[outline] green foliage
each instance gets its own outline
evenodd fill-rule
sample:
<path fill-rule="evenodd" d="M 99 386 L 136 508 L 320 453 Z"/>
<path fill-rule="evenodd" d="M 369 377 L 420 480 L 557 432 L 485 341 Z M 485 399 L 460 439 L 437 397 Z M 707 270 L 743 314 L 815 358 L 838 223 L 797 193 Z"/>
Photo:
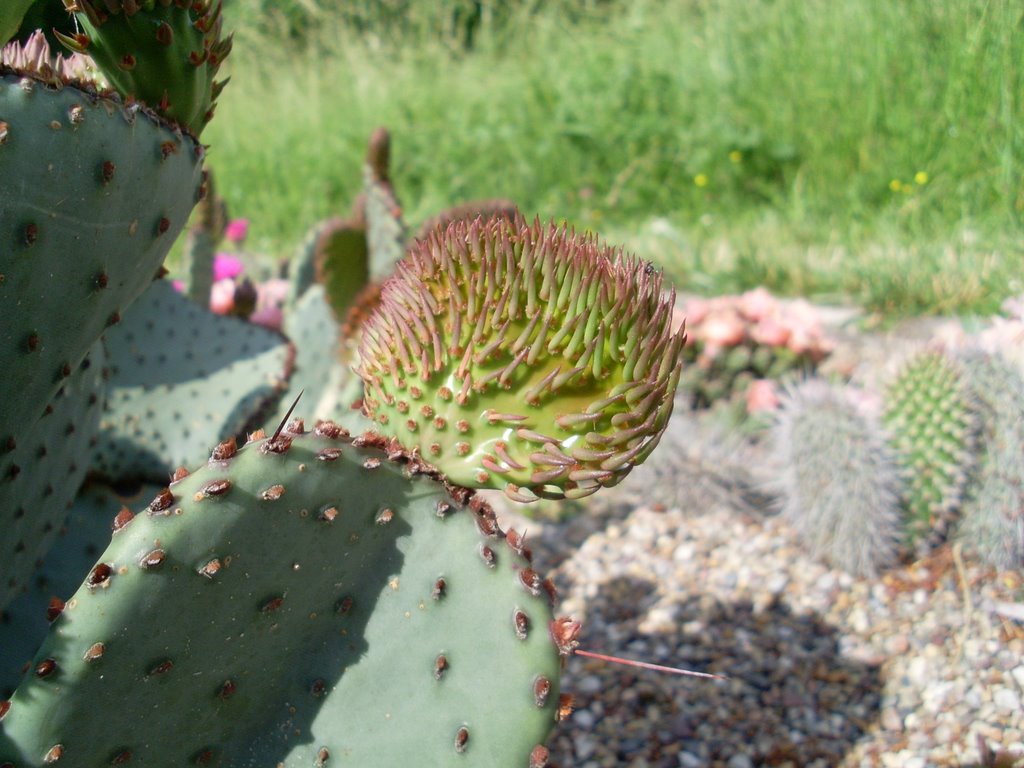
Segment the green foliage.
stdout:
<path fill-rule="evenodd" d="M 0 8 L 0 49 L 10 40 L 15 36 L 21 26 L 23 18 L 34 0 L 6 0 Z"/>
<path fill-rule="evenodd" d="M 903 475 L 904 502 L 908 511 L 907 531 L 910 541 L 927 547 L 944 541 L 959 513 L 976 459 L 975 453 L 978 429 L 978 418 L 967 383 L 958 365 L 943 352 L 923 352 L 911 359 L 888 385 L 885 395 L 886 405 L 883 419 Z"/>
<path fill-rule="evenodd" d="M 785 396 L 771 435 L 780 469 L 778 485 L 783 497 L 783 514 L 813 551 L 835 566 L 860 576 L 871 576 L 895 562 L 904 522 L 900 502 L 902 487 L 898 466 L 879 423 L 865 416 L 856 405 L 851 392 L 817 379 L 810 379 L 794 387 Z"/>
<path fill-rule="evenodd" d="M 454 764 L 464 751 L 469 764 L 521 767 L 554 724 L 561 652 L 573 638 L 571 625 L 564 627 L 559 648 L 547 629 L 553 618 L 539 578 L 529 567 L 517 539 L 503 540 L 489 509 L 474 502 L 466 509 L 414 465 L 396 463 L 370 438 L 351 440 L 334 425 L 322 424 L 310 434 L 296 421 L 283 434 L 235 449 L 221 444 L 208 465 L 176 481 L 130 520 L 122 514 L 120 528 L 63 611 L 34 660 L 34 671 L 17 690 L 0 725 L 0 759 L 30 767 L 51 763 L 55 748 L 70 764 L 97 765 L 123 761 L 167 765 L 210 761 L 226 766 L 252 765 L 252 761 L 283 766 Z"/>
<path fill-rule="evenodd" d="M 34 81 L 3 74 L 0 80 L 0 270 L 0 303 L 6 310 L 0 330 L 0 370 L 4 371 L 0 413 L 0 446 L 21 440 L 65 379 L 82 361 L 90 347 L 151 281 L 196 200 L 203 154 L 192 140 L 151 119 L 144 111 L 125 112 L 116 102 L 98 98 L 70 86 L 55 90 Z"/>

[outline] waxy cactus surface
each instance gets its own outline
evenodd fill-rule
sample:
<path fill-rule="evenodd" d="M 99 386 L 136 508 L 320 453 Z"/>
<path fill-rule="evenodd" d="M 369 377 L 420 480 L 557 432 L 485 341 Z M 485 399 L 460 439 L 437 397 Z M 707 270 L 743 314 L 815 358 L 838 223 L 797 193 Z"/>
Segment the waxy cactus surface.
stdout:
<path fill-rule="evenodd" d="M 416 244 L 383 288 L 379 306 L 363 326 L 358 369 L 365 383 L 364 407 L 385 433 L 396 437 L 459 484 L 501 489 L 512 499 L 531 502 L 539 497 L 582 497 L 616 483 L 653 450 L 669 418 L 681 366 L 680 352 L 685 335 L 670 331 L 672 298 L 661 293 L 661 276 L 650 266 L 562 228 L 500 218 L 456 223 Z"/>

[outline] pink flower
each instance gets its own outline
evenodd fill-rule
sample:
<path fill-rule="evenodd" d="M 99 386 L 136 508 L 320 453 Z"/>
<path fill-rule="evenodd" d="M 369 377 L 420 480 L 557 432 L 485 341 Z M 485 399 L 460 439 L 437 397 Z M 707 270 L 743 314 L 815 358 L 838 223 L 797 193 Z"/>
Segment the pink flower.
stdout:
<path fill-rule="evenodd" d="M 225 227 L 224 235 L 227 240 L 235 244 L 242 244 L 247 237 L 249 225 L 249 220 L 242 218 L 231 220 Z"/>
<path fill-rule="evenodd" d="M 754 413 L 774 410 L 780 405 L 780 399 L 774 382 L 767 379 L 758 379 L 751 382 L 746 393 L 746 406 L 748 413 Z"/>
<path fill-rule="evenodd" d="M 215 255 L 213 269 L 215 282 L 236 277 L 242 273 L 244 268 L 243 262 L 236 256 L 225 253 L 219 253 Z"/>
<path fill-rule="evenodd" d="M 278 278 L 273 278 L 261 283 L 257 287 L 257 309 L 270 308 L 281 308 L 287 299 L 290 288 L 289 281 Z"/>
<path fill-rule="evenodd" d="M 280 307 L 272 306 L 269 306 L 256 309 L 248 318 L 249 322 L 269 328 L 273 330 L 280 330 L 283 323 L 283 312 Z"/>
<path fill-rule="evenodd" d="M 176 291 L 180 293 L 184 293 L 185 287 L 183 281 L 179 279 L 172 280 L 172 286 Z"/>
<path fill-rule="evenodd" d="M 213 284 L 211 291 L 210 304 L 210 310 L 215 313 L 224 315 L 230 314 L 234 307 L 234 300 L 235 284 L 233 280 L 229 278 L 219 280 Z"/>
<path fill-rule="evenodd" d="M 765 288 L 761 287 L 746 292 L 739 297 L 737 302 L 740 312 L 749 319 L 756 322 L 775 315 L 778 310 L 778 301 Z"/>
<path fill-rule="evenodd" d="M 745 325 L 738 313 L 730 309 L 721 309 L 708 314 L 698 328 L 694 328 L 694 334 L 709 347 L 723 348 L 735 346 L 743 342 L 745 335 Z"/>
<path fill-rule="evenodd" d="M 765 318 L 751 328 L 751 338 L 757 344 L 776 347 L 780 347 L 786 344 L 791 334 L 791 330 L 777 320 L 770 318 Z"/>

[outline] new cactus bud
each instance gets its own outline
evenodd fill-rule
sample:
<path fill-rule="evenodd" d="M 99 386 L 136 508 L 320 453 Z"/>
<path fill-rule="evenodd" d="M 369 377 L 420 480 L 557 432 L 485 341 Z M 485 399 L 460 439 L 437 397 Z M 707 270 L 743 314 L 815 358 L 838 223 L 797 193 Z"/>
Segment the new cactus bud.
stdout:
<path fill-rule="evenodd" d="M 174 0 L 63 0 L 67 9 L 75 14 L 84 31 L 73 36 L 58 35 L 62 42 L 72 50 L 90 55 L 114 88 L 127 98 L 138 100 L 198 135 L 212 116 L 216 99 L 226 81 L 214 82 L 215 75 L 231 49 L 231 37 L 222 37 L 222 0 Z"/>
<path fill-rule="evenodd" d="M 383 433 L 396 437 L 459 484 L 503 489 L 514 501 L 532 501 L 538 498 L 578 498 L 618 482 L 653 450 L 668 421 L 681 368 L 682 332 L 669 328 L 674 297 L 661 293 L 661 276 L 652 266 L 559 226 L 528 225 L 519 217 L 457 222 L 416 244 L 382 289 L 380 304 L 364 325 L 357 369 L 365 383 L 364 408 Z"/>

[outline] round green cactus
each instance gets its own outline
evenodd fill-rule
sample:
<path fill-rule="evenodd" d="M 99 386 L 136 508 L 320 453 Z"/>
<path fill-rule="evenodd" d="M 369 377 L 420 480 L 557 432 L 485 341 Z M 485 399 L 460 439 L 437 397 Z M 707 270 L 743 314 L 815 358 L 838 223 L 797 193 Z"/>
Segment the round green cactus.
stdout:
<path fill-rule="evenodd" d="M 618 482 L 653 450 L 668 420 L 681 369 L 682 331 L 671 331 L 672 297 L 661 292 L 661 276 L 652 266 L 561 227 L 529 224 L 519 217 L 457 222 L 416 244 L 382 289 L 380 304 L 364 325 L 357 369 L 365 382 L 364 408 L 381 430 L 417 451 L 456 482 L 471 487 L 502 489 L 516 501 L 585 496 Z"/>

